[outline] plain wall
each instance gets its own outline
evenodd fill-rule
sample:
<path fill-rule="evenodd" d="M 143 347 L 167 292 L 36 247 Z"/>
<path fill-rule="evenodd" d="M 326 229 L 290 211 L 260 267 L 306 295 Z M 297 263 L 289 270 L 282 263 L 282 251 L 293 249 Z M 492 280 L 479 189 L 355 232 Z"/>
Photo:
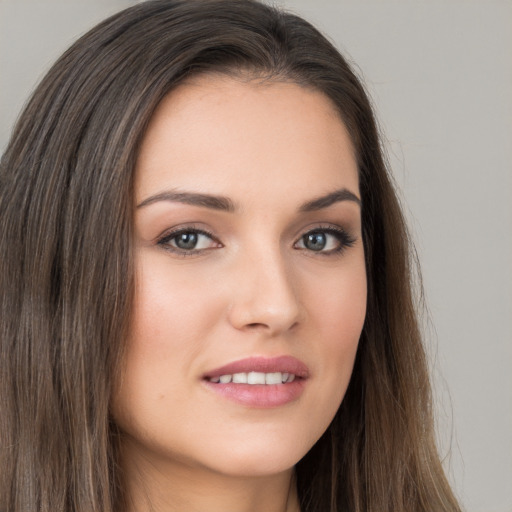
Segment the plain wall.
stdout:
<path fill-rule="evenodd" d="M 512 512 L 512 119 L 512 1 L 314 0 L 284 0 L 277 2 L 301 14 L 321 28 L 350 59 L 355 61 L 374 101 L 388 147 L 390 161 L 403 198 L 422 265 L 425 289 L 431 321 L 425 333 L 433 365 L 438 411 L 440 446 L 450 478 L 467 512 Z M 49 65 L 77 36 L 107 15 L 137 2 L 125 0 L 0 0 L 0 148 L 4 148 L 14 121 L 27 96 Z"/>

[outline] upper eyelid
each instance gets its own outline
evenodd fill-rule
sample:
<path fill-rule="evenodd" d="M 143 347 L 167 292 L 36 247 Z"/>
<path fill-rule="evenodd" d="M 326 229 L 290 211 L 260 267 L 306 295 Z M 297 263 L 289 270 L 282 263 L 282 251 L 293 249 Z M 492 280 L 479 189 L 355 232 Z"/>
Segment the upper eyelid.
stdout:
<path fill-rule="evenodd" d="M 197 227 L 194 224 L 189 226 L 185 226 L 167 229 L 157 236 L 155 237 L 155 241 L 159 242 L 164 239 L 169 238 L 173 238 L 181 233 L 192 232 L 200 234 L 207 236 L 212 239 L 218 241 L 217 237 L 210 231 L 208 229 Z"/>
<path fill-rule="evenodd" d="M 355 238 L 355 234 L 353 234 L 353 230 L 342 226 L 338 224 L 330 223 L 319 223 L 318 225 L 314 225 L 305 229 L 300 230 L 300 234 L 296 235 L 298 240 L 302 237 L 310 233 L 319 232 L 326 232 L 342 234 L 346 235 L 352 238 Z"/>
<path fill-rule="evenodd" d="M 355 242 L 357 239 L 357 237 L 351 234 L 349 230 L 339 227 L 329 226 L 324 226 L 317 228 L 313 228 L 303 232 L 299 237 L 295 243 L 297 243 L 305 236 L 309 234 L 319 232 L 324 232 L 335 236 L 337 235 L 347 237 L 351 242 Z"/>

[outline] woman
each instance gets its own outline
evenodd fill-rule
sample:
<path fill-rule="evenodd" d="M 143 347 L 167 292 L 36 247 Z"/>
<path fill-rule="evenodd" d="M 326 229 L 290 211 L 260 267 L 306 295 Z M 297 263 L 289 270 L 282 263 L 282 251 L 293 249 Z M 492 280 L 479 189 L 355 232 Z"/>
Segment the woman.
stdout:
<path fill-rule="evenodd" d="M 408 240 L 401 212 L 387 173 L 371 108 L 362 86 L 338 51 L 306 21 L 253 1 L 154 1 L 137 5 L 103 22 L 73 45 L 53 67 L 33 95 L 17 125 L 1 163 L 0 218 L 1 359 L 1 445 L 0 511 L 169 511 L 173 510 L 294 511 L 459 511 L 444 475 L 434 443 L 427 369 L 415 314 Z"/>

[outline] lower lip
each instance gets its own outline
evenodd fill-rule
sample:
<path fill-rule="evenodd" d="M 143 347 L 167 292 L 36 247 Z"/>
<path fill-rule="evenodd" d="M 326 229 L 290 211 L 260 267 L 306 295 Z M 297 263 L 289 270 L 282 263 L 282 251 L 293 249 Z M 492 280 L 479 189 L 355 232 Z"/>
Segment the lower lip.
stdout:
<path fill-rule="evenodd" d="M 306 379 L 298 379 L 293 382 L 273 385 L 264 385 L 236 384 L 230 383 L 226 384 L 204 381 L 205 385 L 210 389 L 227 399 L 242 405 L 258 408 L 270 408 L 282 406 L 297 400 L 303 392 Z"/>

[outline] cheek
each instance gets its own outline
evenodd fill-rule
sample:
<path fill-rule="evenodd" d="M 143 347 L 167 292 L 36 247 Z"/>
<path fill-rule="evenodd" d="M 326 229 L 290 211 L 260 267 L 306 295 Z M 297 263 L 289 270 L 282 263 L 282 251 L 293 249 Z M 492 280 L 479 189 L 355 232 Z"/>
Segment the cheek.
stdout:
<path fill-rule="evenodd" d="M 165 400 L 179 402 L 181 394 L 178 390 L 195 375 L 196 367 L 195 363 L 203 350 L 208 334 L 212 329 L 220 314 L 213 290 L 205 286 L 199 275 L 177 271 L 171 272 L 164 258 L 149 256 L 140 259 L 137 270 L 135 295 L 132 312 L 132 321 L 123 366 L 122 376 L 113 402 L 114 408 L 121 423 L 137 422 L 139 418 L 149 418 L 151 406 L 156 407 Z"/>
<path fill-rule="evenodd" d="M 336 412 L 342 400 L 351 377 L 356 354 L 366 314 L 367 290 L 366 274 L 363 257 L 357 263 L 342 271 L 334 278 L 324 280 L 324 285 L 321 290 L 319 286 L 311 286 L 308 295 L 311 336 L 316 340 L 315 346 L 307 348 L 316 352 L 318 359 L 317 372 L 320 379 L 322 389 L 318 394 L 318 408 L 323 410 L 324 417 L 328 418 L 328 424 Z"/>
<path fill-rule="evenodd" d="M 303 294 L 307 298 L 309 315 L 312 321 L 313 328 L 322 333 L 321 339 L 325 340 L 326 344 L 331 350 L 340 352 L 356 347 L 361 333 L 366 314 L 367 292 L 366 272 L 364 262 L 364 257 L 361 250 L 361 256 L 356 258 L 340 270 L 322 278 L 310 279 L 308 283 L 308 288 Z"/>
<path fill-rule="evenodd" d="M 163 256 L 158 255 L 154 257 L 147 257 L 140 263 L 136 278 L 136 288 L 133 315 L 133 337 L 149 349 L 161 352 L 165 355 L 173 355 L 175 359 L 182 351 L 193 352 L 203 338 L 200 334 L 208 330 L 218 318 L 220 313 L 215 300 L 215 289 L 209 286 L 199 271 L 195 273 L 178 268 L 172 268 Z"/>

